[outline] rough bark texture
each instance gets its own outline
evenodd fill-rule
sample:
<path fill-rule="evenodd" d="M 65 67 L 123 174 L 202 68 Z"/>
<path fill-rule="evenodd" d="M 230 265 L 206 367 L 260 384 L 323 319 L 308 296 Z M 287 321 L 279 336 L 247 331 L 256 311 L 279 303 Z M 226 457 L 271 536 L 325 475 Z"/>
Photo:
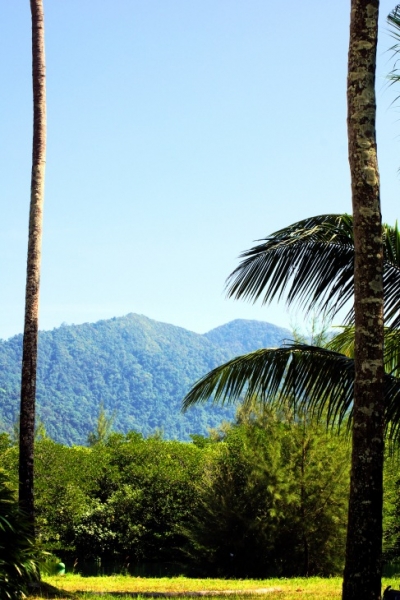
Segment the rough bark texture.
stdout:
<path fill-rule="evenodd" d="M 383 261 L 382 234 L 375 128 L 375 69 L 379 0 L 352 0 L 348 73 L 348 133 L 354 224 L 355 266 L 355 383 L 352 462 L 349 508 L 349 515 L 343 590 L 343 600 L 378 600 L 381 596 L 382 498 L 384 405 L 383 400 L 383 283 L 382 279 Z"/>
<path fill-rule="evenodd" d="M 44 25 L 43 5 L 42 0 L 30 0 L 32 20 L 32 66 L 34 114 L 33 125 L 33 147 L 31 185 L 26 287 L 22 369 L 20 417 L 19 499 L 20 505 L 27 513 L 34 529 L 33 464 L 35 413 L 36 379 L 40 272 L 44 191 L 46 140 L 46 101 L 45 78 Z"/>

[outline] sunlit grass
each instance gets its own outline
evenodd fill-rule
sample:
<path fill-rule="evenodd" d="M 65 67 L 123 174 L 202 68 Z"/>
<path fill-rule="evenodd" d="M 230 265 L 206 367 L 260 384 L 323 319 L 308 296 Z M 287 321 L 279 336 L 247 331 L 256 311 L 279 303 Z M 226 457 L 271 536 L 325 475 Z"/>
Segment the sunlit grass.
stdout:
<path fill-rule="evenodd" d="M 327 600 L 340 599 L 342 578 L 302 578 L 255 580 L 193 579 L 184 577 L 166 578 L 153 578 L 135 577 L 119 575 L 99 577 L 83 577 L 79 575 L 68 574 L 64 576 L 52 576 L 44 577 L 44 581 L 60 591 L 60 598 L 69 598 L 72 593 L 76 600 L 117 600 L 125 600 L 132 599 L 132 594 L 137 598 L 145 600 L 151 592 L 173 596 L 179 594 L 180 599 L 186 600 L 184 593 L 188 594 L 187 599 L 192 598 L 191 593 L 196 594 L 207 600 L 207 592 L 211 593 L 209 597 L 215 600 L 217 592 L 221 592 L 221 598 L 228 598 L 232 600 L 259 600 L 263 598 L 285 600 Z M 400 580 L 392 579 L 383 581 L 384 588 L 390 584 L 394 588 L 400 589 Z M 36 596 L 31 600 L 42 600 L 43 596 Z M 228 597 L 226 592 L 232 592 Z"/>

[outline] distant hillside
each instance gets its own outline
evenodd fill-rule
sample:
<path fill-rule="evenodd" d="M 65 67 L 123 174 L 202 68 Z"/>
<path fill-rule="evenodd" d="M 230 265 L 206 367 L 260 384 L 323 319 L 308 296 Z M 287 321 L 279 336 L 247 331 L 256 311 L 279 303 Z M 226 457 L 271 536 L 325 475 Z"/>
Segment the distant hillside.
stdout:
<path fill-rule="evenodd" d="M 237 319 L 214 329 L 207 333 L 203 336 L 220 348 L 225 350 L 229 353 L 230 357 L 247 353 L 260 348 L 271 347 L 278 347 L 282 345 L 282 341 L 288 339 L 292 336 L 289 331 L 269 323 L 252 320 Z"/>
<path fill-rule="evenodd" d="M 134 429 L 148 435 L 160 429 L 166 438 L 187 439 L 194 433 L 206 433 L 208 428 L 217 426 L 224 420 L 232 418 L 235 409 L 206 406 L 195 407 L 182 416 L 180 412 L 181 400 L 196 380 L 216 366 L 233 357 L 262 347 L 276 346 L 290 336 L 289 331 L 264 322 L 236 320 L 202 335 L 171 325 L 155 321 L 141 315 L 130 314 L 124 317 L 80 325 L 62 326 L 51 331 L 40 332 L 39 348 L 37 400 L 39 418 L 44 422 L 48 434 L 54 439 L 66 444 L 83 444 L 96 424 L 101 402 L 109 414 L 115 413 L 114 429 L 124 432 Z M 19 395 L 22 336 L 18 335 L 6 341 L 0 341 L 0 421 L 2 430 L 12 430 L 19 407 Z"/>

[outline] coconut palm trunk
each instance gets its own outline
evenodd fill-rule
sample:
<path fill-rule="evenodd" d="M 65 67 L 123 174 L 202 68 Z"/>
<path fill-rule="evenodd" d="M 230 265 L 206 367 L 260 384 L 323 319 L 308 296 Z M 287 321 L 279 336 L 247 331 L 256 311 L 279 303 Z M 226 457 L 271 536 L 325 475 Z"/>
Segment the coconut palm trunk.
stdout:
<path fill-rule="evenodd" d="M 369 599 L 376 600 L 381 597 L 382 498 L 382 488 L 384 437 L 383 290 L 383 251 L 379 180 L 375 128 L 376 107 L 375 102 L 375 75 L 379 0 L 352 0 L 348 68 L 348 142 L 352 192 L 354 247 L 355 256 L 354 273 L 355 351 L 354 408 L 352 439 L 353 444 L 346 557 L 343 587 L 343 600 Z"/>
<path fill-rule="evenodd" d="M 27 269 L 23 347 L 21 393 L 20 416 L 19 498 L 20 506 L 27 513 L 33 530 L 34 526 L 33 470 L 36 382 L 40 273 L 45 169 L 46 147 L 46 100 L 45 77 L 44 20 L 42 0 L 30 0 L 32 20 L 32 68 L 33 90 L 33 145 L 31 185 Z"/>

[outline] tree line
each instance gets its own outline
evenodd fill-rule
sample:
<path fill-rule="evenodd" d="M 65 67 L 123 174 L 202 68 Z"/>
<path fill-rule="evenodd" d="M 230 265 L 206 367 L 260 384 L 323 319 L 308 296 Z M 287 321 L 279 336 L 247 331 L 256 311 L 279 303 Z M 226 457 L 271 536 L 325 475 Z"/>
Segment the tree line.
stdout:
<path fill-rule="evenodd" d="M 35 498 L 37 535 L 44 547 L 77 571 L 94 561 L 112 570 L 133 570 L 145 565 L 151 570 L 151 565 L 181 573 L 206 576 L 251 577 L 340 574 L 343 567 L 349 473 L 349 442 L 344 432 L 330 431 L 306 416 L 296 417 L 289 411 L 264 410 L 238 410 L 236 421 L 212 432 L 208 437 L 195 435 L 192 443 L 164 440 L 159 435 L 146 438 L 134 431 L 127 434 L 111 433 L 104 441 L 93 436 L 93 446 L 63 446 L 44 436 L 35 443 Z M 0 450 L 2 463 L 15 487 L 17 483 L 18 448 L 7 434 L 2 434 Z"/>
<path fill-rule="evenodd" d="M 134 574 L 183 574 L 208 577 L 264 577 L 272 576 L 341 575 L 344 563 L 350 460 L 350 442 L 347 429 L 330 429 L 305 414 L 295 416 L 289 407 L 263 410 L 254 407 L 239 409 L 235 421 L 211 432 L 209 436 L 194 435 L 192 443 L 166 440 L 157 435 L 146 438 L 134 431 L 127 434 L 104 432 L 91 437 L 92 446 L 64 446 L 48 438 L 40 427 L 35 445 L 35 502 L 37 518 L 37 534 L 43 548 L 60 558 L 70 570 L 77 572 L 126 572 Z M 398 521 L 400 514 L 398 495 L 400 479 L 397 473 L 398 457 L 388 455 L 385 478 L 385 556 L 387 562 L 395 562 L 400 556 Z M 0 434 L 0 457 L 11 487 L 17 489 L 18 447 L 7 434 Z"/>

